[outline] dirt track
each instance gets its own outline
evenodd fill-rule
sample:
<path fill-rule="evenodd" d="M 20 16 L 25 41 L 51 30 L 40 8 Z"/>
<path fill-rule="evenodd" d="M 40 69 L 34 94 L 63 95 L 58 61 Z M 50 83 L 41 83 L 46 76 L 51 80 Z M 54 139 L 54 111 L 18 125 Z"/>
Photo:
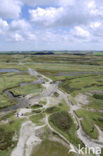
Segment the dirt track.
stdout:
<path fill-rule="evenodd" d="M 74 119 L 76 124 L 77 124 L 79 128 L 77 131 L 78 138 L 82 140 L 82 142 L 86 145 L 84 146 L 93 147 L 98 147 L 103 148 L 103 140 L 99 138 L 103 138 L 103 132 L 97 127 L 99 134 L 100 135 L 98 140 L 91 139 L 91 138 L 86 135 L 82 128 L 80 120 L 76 115 L 74 112 L 76 110 L 81 108 L 80 105 L 73 106 L 68 100 L 68 94 L 65 93 L 58 89 L 58 83 L 53 84 L 53 81 L 45 76 L 31 69 L 29 69 L 29 73 L 32 75 L 36 76 L 37 78 L 40 76 L 44 79 L 48 81 L 42 84 L 45 88 L 45 89 L 38 98 L 43 98 L 44 96 L 47 100 L 47 102 L 45 106 L 44 106 L 45 108 L 50 107 L 51 103 L 50 98 L 55 93 L 53 92 L 58 92 L 58 93 L 62 100 L 63 99 L 64 99 L 66 103 L 69 107 L 70 109 L 69 114 L 70 112 Z M 23 124 L 20 131 L 20 137 L 17 146 L 13 151 L 11 155 L 12 156 L 18 156 L 17 153 L 17 152 L 21 153 L 18 155 L 23 156 L 30 156 L 32 149 L 32 147 L 41 142 L 41 139 L 35 135 L 35 130 L 44 127 L 46 124 L 50 129 L 50 130 L 56 133 L 61 138 L 66 142 L 67 142 L 70 147 L 72 146 L 73 147 L 77 150 L 77 148 L 73 145 L 62 135 L 51 127 L 48 121 L 48 117 L 46 114 L 46 117 L 44 119 L 45 122 L 43 126 L 39 127 L 41 126 L 34 125 L 31 121 L 27 121 L 24 123 Z M 35 102 L 35 97 L 31 97 L 29 103 L 31 103 Z"/>

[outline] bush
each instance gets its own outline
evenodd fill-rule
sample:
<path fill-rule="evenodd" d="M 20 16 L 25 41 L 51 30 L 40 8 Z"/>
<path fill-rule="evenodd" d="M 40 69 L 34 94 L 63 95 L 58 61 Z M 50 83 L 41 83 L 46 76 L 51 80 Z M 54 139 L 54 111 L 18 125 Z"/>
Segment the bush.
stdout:
<path fill-rule="evenodd" d="M 50 107 L 46 109 L 47 114 L 48 113 L 52 113 L 56 112 L 60 110 L 58 107 L 54 106 L 52 107 Z"/>
<path fill-rule="evenodd" d="M 9 132 L 8 129 L 3 129 L 5 128 L 0 127 L 0 150 L 4 150 L 8 148 L 9 146 L 10 148 L 13 143 L 12 138 L 14 134 L 14 132 L 12 131 Z"/>
<path fill-rule="evenodd" d="M 72 123 L 72 119 L 71 118 L 67 112 L 63 111 L 64 112 L 59 112 L 55 113 L 50 116 L 50 121 L 57 127 L 61 130 L 67 132 L 68 132 L 68 131 L 71 127 Z"/>
<path fill-rule="evenodd" d="M 95 94 L 92 96 L 96 99 L 100 99 L 103 100 L 103 95 L 101 94 Z"/>

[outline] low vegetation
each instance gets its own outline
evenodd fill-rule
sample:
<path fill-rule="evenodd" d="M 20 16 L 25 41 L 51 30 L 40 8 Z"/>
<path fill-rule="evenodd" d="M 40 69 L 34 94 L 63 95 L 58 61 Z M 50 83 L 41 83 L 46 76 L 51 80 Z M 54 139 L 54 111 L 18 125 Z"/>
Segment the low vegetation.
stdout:
<path fill-rule="evenodd" d="M 52 113 L 62 111 L 69 111 L 69 108 L 66 104 L 64 100 L 60 100 L 62 101 L 56 106 L 53 106 L 46 109 L 46 113 Z"/>
<path fill-rule="evenodd" d="M 42 124 L 42 121 L 40 120 L 44 120 L 42 119 L 46 116 L 45 115 L 44 113 L 39 113 L 41 114 L 34 115 L 30 117 L 30 119 L 33 123 Z"/>
<path fill-rule="evenodd" d="M 41 85 L 39 84 L 33 84 L 35 85 L 31 84 L 27 84 L 23 86 L 14 87 L 16 88 L 10 89 L 10 91 L 15 95 L 23 95 L 24 96 L 32 93 L 36 95 L 36 94 L 40 94 L 42 91 L 43 90 Z"/>
<path fill-rule="evenodd" d="M 18 138 L 20 128 L 22 123 L 24 120 L 19 119 L 17 120 L 12 120 L 7 124 L 0 124 L 0 155 L 4 156 L 8 156 L 13 148 L 16 146 L 17 142 L 17 140 L 13 140 L 14 135 L 16 134 Z"/>
<path fill-rule="evenodd" d="M 44 140 L 41 144 L 36 147 L 36 149 L 34 149 L 31 156 L 43 156 L 41 155 L 46 156 L 74 156 L 72 153 L 68 154 L 68 149 L 61 144 L 57 142 L 55 142 L 48 140 Z"/>
<path fill-rule="evenodd" d="M 14 105 L 18 102 L 16 100 L 12 100 L 8 97 L 9 96 L 5 94 L 1 94 L 0 97 L 0 109 L 3 108 L 9 107 L 9 106 Z"/>
<path fill-rule="evenodd" d="M 43 88 L 40 84 L 26 84 L 23 86 L 20 85 L 21 83 L 30 82 L 37 80 L 37 78 L 28 74 L 27 67 L 34 69 L 46 76 L 52 78 L 53 82 L 60 81 L 59 89 L 69 94 L 68 98 L 70 102 L 74 105 L 76 105 L 75 97 L 79 94 L 87 94 L 89 98 L 89 104 L 85 105 L 82 105 L 82 109 L 75 111 L 76 115 L 80 118 L 82 118 L 81 123 L 82 127 L 86 134 L 92 138 L 97 139 L 99 135 L 95 125 L 98 125 L 103 132 L 103 113 L 100 113 L 100 111 L 103 111 L 103 54 L 95 52 L 87 55 L 67 54 L 56 53 L 53 55 L 30 55 L 26 54 L 16 55 L 18 54 L 12 55 L 0 55 L 0 69 L 7 68 L 12 68 L 20 70 L 16 73 L 10 72 L 0 73 L 0 108 L 8 107 L 9 106 L 14 105 L 18 102 L 14 100 L 11 100 L 8 96 L 4 91 L 8 89 L 10 91 L 15 95 L 27 95 L 33 93 L 34 95 L 38 95 L 42 92 Z M 41 110 L 42 106 L 46 104 L 46 100 L 44 101 L 40 101 L 39 105 L 32 106 L 33 111 L 30 115 L 30 120 L 34 123 L 39 125 L 43 124 L 43 119 L 47 113 L 49 116 L 49 123 L 56 131 L 60 133 L 67 139 L 76 146 L 80 145 L 84 146 L 82 142 L 78 138 L 76 134 L 77 127 L 75 124 L 73 119 L 69 113 L 68 115 L 69 108 L 65 103 L 65 102 L 61 100 L 58 105 L 51 107 L 46 109 L 44 113 Z M 0 120 L 5 120 L 9 118 L 10 122 L 7 124 L 3 124 L 1 121 L 0 128 L 0 156 L 10 156 L 10 152 L 17 143 L 17 141 L 13 141 L 13 136 L 19 132 L 21 124 L 25 120 L 13 119 L 14 111 L 7 114 L 0 118 Z M 42 156 L 40 155 L 49 156 L 69 156 L 68 150 L 60 144 L 56 142 L 56 143 L 49 140 L 43 140 L 43 142 L 34 149 L 31 156 Z M 60 98 L 57 92 L 54 93 L 54 98 Z M 72 154 L 69 155 L 72 156 Z"/>
<path fill-rule="evenodd" d="M 59 112 L 52 114 L 50 117 L 50 121 L 58 128 L 63 131 L 67 133 L 69 133 L 69 129 L 70 129 L 72 124 L 72 120 L 70 116 L 69 116 L 67 112 Z"/>
<path fill-rule="evenodd" d="M 78 146 L 78 144 L 82 144 L 80 145 L 83 146 L 82 142 L 77 138 L 76 133 L 76 125 L 75 125 L 73 120 L 71 116 L 65 111 L 61 111 L 63 112 L 58 112 L 54 113 L 49 117 L 49 121 L 51 125 L 55 130 L 59 132 L 64 136 L 72 143 L 76 146 Z"/>
<path fill-rule="evenodd" d="M 81 121 L 81 122 L 83 129 L 87 135 L 91 137 L 92 138 L 97 139 L 98 137 L 98 132 L 95 126 L 95 124 L 99 126 L 101 129 L 102 131 L 103 129 L 103 116 L 102 118 L 103 114 L 103 113 L 94 112 L 88 111 L 84 109 L 80 110 L 77 110 L 76 113 L 78 116 L 79 117 L 84 119 Z M 94 126 L 94 131 L 92 131 L 92 129 Z"/>
<path fill-rule="evenodd" d="M 102 96 L 96 96 L 96 99 L 95 96 L 90 96 L 89 99 L 89 104 L 86 106 L 84 107 L 89 108 L 95 109 L 95 111 L 103 110 L 103 99 L 99 98 L 100 97 Z M 97 97 L 98 97 L 98 98 L 97 99 Z"/>

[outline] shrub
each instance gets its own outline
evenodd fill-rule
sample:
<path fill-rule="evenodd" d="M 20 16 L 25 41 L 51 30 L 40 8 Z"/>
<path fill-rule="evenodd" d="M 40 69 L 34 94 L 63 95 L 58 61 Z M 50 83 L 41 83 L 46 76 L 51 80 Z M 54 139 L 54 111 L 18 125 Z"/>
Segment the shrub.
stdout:
<path fill-rule="evenodd" d="M 51 115 L 50 117 L 50 121 L 57 127 L 61 130 L 67 132 L 69 132 L 67 131 L 71 128 L 72 122 L 72 120 L 68 113 L 64 111 L 60 112 L 57 112 Z"/>
<path fill-rule="evenodd" d="M 92 96 L 96 99 L 100 99 L 103 100 L 103 95 L 101 94 L 95 94 Z"/>

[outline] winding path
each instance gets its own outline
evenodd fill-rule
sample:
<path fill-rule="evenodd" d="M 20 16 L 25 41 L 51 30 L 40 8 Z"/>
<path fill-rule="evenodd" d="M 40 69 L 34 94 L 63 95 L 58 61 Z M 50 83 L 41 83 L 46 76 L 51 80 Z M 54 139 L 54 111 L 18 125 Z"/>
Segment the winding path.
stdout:
<path fill-rule="evenodd" d="M 70 109 L 69 113 L 71 113 L 71 114 L 75 120 L 75 122 L 78 126 L 79 127 L 77 131 L 77 134 L 79 138 L 85 145 L 86 146 L 89 148 L 92 147 L 95 149 L 97 148 L 95 147 L 103 148 L 103 139 L 102 141 L 103 137 L 103 132 L 99 129 L 100 128 L 96 126 L 97 129 L 99 133 L 99 138 L 98 140 L 92 139 L 88 136 L 86 134 L 83 130 L 81 124 L 80 120 L 77 116 L 74 111 L 81 108 L 80 105 L 74 106 L 68 101 L 68 94 L 65 93 L 58 89 L 57 90 L 57 85 L 55 89 L 54 87 L 54 92 L 57 91 L 60 96 L 64 99 L 66 103 L 69 107 Z M 51 84 L 52 80 L 41 74 L 40 75 L 41 76 L 46 79 L 48 79 L 48 82 L 46 83 L 45 84 L 47 92 L 48 90 L 51 91 L 51 94 L 49 94 L 50 97 L 53 93 L 52 88 L 51 90 L 51 86 L 54 84 Z M 51 129 L 51 127 L 47 121 L 48 126 L 53 132 L 53 128 Z M 59 135 L 61 136 L 60 132 Z M 63 135 L 62 137 L 64 138 Z M 39 73 L 37 74 L 39 75 Z"/>
<path fill-rule="evenodd" d="M 100 135 L 98 140 L 91 139 L 89 136 L 88 137 L 84 131 L 83 131 L 80 120 L 76 114 L 75 115 L 75 110 L 82 108 L 79 106 L 81 105 L 73 106 L 68 100 L 68 94 L 63 92 L 57 88 L 59 83 L 57 81 L 54 85 L 53 82 L 50 78 L 49 78 L 41 74 L 36 71 L 29 68 L 28 70 L 31 75 L 33 75 L 39 79 L 39 81 L 43 80 L 46 82 L 42 84 L 45 88 L 45 90 L 41 93 L 39 97 L 31 97 L 29 101 L 29 103 L 33 103 L 35 98 L 46 97 L 47 101 L 47 103 L 45 106 L 45 108 L 48 107 L 48 106 L 50 102 L 50 98 L 56 91 L 60 96 L 61 98 L 65 100 L 66 104 L 68 105 L 70 109 L 69 114 L 70 112 L 74 119 L 74 120 L 78 127 L 77 134 L 78 137 L 85 145 L 86 146 L 90 148 L 91 147 L 98 147 L 103 148 L 103 132 L 98 128 L 100 127 L 96 126 L 97 130 L 98 130 L 99 134 Z M 18 150 L 20 153 L 19 155 L 22 156 L 30 156 L 31 151 L 33 146 L 37 143 L 40 143 L 41 141 L 41 139 L 36 136 L 35 135 L 35 130 L 43 127 L 46 125 L 48 125 L 49 129 L 53 132 L 54 132 L 61 138 L 71 147 L 75 148 L 76 152 L 77 151 L 79 150 L 67 140 L 62 134 L 57 131 L 52 127 L 51 126 L 48 121 L 48 115 L 46 115 L 45 119 L 45 123 L 42 127 L 34 125 L 31 121 L 28 121 L 23 124 L 21 128 L 19 141 L 18 142 L 17 146 L 13 151 L 11 155 L 12 156 L 19 156 L 17 155 L 16 154 Z M 28 153 L 28 155 L 26 154 L 24 153 Z M 29 128 L 29 132 L 28 130 Z"/>

